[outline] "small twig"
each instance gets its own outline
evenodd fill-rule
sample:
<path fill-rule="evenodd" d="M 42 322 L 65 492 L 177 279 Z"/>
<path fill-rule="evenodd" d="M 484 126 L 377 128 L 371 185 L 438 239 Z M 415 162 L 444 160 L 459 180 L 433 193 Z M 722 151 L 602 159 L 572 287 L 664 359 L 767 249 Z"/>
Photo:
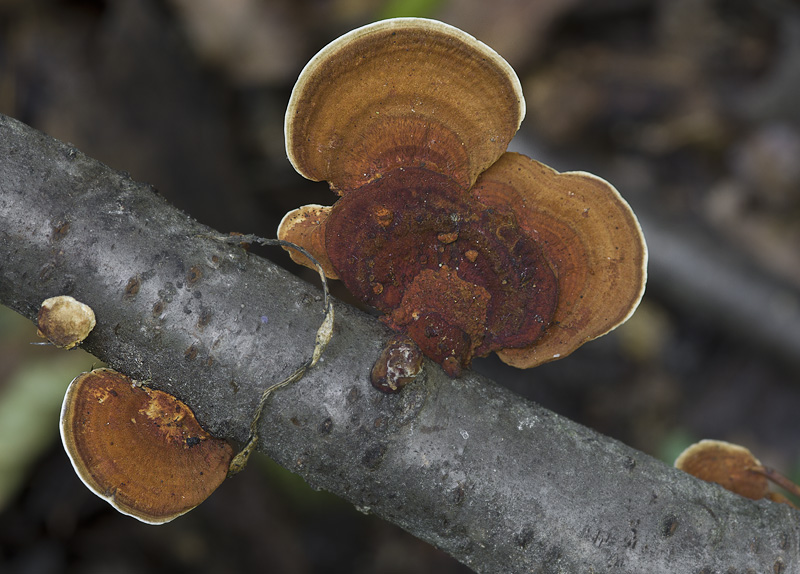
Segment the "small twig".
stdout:
<path fill-rule="evenodd" d="M 307 361 L 285 379 L 266 388 L 261 395 L 259 402 L 250 425 L 250 433 L 247 443 L 232 460 L 229 467 L 228 476 L 233 476 L 245 468 L 252 452 L 258 444 L 258 425 L 264 408 L 269 397 L 274 391 L 297 381 L 303 377 L 307 370 L 315 365 L 321 356 L 332 336 L 334 316 L 334 311 L 328 288 L 326 276 L 321 265 L 307 250 L 300 246 L 284 240 L 263 238 L 253 235 L 236 235 L 234 236 L 216 236 L 212 238 L 228 243 L 251 243 L 256 242 L 262 245 L 279 246 L 291 248 L 296 250 L 308 258 L 315 266 L 321 279 L 324 297 L 324 318 L 316 334 L 315 345 L 312 355 Z"/>
<path fill-rule="evenodd" d="M 772 468 L 769 467 L 763 466 L 753 467 L 751 470 L 759 473 L 788 492 L 795 496 L 800 497 L 800 487 L 789 479 Z"/>

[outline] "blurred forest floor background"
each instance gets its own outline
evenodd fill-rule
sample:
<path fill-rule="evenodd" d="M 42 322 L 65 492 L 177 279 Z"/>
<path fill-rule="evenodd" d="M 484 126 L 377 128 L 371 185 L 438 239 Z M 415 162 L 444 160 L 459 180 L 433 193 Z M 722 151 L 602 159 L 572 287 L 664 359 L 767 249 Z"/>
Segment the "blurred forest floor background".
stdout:
<path fill-rule="evenodd" d="M 529 371 L 516 371 L 490 358 L 475 362 L 475 368 L 550 409 L 670 463 L 682 448 L 701 437 L 744 443 L 765 463 L 797 478 L 800 473 L 800 4 L 794 0 L 242 0 L 0 0 L 0 113 L 13 116 L 158 189 L 170 201 L 212 228 L 273 236 L 282 214 L 299 205 L 334 201 L 325 184 L 306 181 L 292 170 L 283 150 L 283 116 L 291 87 L 306 61 L 326 43 L 350 29 L 381 18 L 408 15 L 434 17 L 464 29 L 497 50 L 518 70 L 529 111 L 513 147 L 562 170 L 589 170 L 613 182 L 640 215 L 651 251 L 651 279 L 641 308 L 626 325 L 563 360 Z M 190 514 L 162 527 L 146 526 L 117 513 L 79 483 L 58 441 L 57 421 L 61 398 L 71 378 L 97 361 L 84 353 L 33 345 L 36 327 L 10 311 L 0 311 L 0 572 L 5 574 L 182 572 L 377 573 L 470 572 L 452 559 L 377 518 L 362 515 L 335 497 L 310 490 L 302 481 L 262 457 Z M 298 274 L 304 274 L 278 249 L 262 253 Z"/>

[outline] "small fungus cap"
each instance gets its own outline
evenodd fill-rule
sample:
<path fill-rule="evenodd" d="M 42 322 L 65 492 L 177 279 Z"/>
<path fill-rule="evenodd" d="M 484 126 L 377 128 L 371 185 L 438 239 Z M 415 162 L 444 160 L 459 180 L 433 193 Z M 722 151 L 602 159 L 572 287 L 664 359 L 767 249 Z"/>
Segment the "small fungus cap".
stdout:
<path fill-rule="evenodd" d="M 39 336 L 46 338 L 57 347 L 71 349 L 83 341 L 93 329 L 96 323 L 95 315 L 92 309 L 87 305 L 78 301 L 70 296 L 57 296 L 45 300 L 40 307 L 37 320 L 38 332 Z"/>
<path fill-rule="evenodd" d="M 332 208 L 328 206 L 309 204 L 288 212 L 282 219 L 279 225 L 278 238 L 283 239 L 304 247 L 320 264 L 326 277 L 330 279 L 340 279 L 328 257 L 325 247 L 325 228 L 326 222 Z M 313 264 L 306 256 L 294 249 L 289 249 L 288 252 L 291 258 L 298 264 L 313 268 Z"/>
<path fill-rule="evenodd" d="M 758 500 L 767 495 L 769 490 L 768 480 L 758 469 L 764 468 L 758 460 L 746 447 L 722 441 L 705 439 L 690 446 L 679 455 L 674 463 L 675 467 L 703 480 L 716 483 L 728 490 L 747 498 Z"/>
<path fill-rule="evenodd" d="M 137 386 L 126 376 L 109 369 L 97 369 L 74 378 L 68 389 L 61 410 L 60 431 L 65 449 L 79 477 L 95 493 L 123 513 L 149 524 L 162 524 L 186 513 L 208 497 L 225 479 L 234 452 L 225 441 L 213 438 L 201 428 L 190 409 L 183 403 L 167 393 Z"/>
<path fill-rule="evenodd" d="M 398 334 L 391 338 L 387 343 L 373 366 L 370 375 L 370 381 L 375 388 L 387 393 L 396 393 L 419 375 L 423 368 L 423 359 L 419 347 L 406 335 Z"/>

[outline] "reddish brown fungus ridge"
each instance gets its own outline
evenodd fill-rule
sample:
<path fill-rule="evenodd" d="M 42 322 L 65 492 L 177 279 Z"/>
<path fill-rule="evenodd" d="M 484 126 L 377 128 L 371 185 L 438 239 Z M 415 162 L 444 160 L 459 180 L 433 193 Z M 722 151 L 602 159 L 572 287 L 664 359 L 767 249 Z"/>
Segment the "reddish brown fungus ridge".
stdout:
<path fill-rule="evenodd" d="M 290 212 L 281 223 L 278 237 L 302 245 L 320 261 L 328 277 L 341 279 L 355 296 L 384 313 L 382 320 L 394 330 L 406 333 L 422 350 L 454 377 L 476 357 L 495 351 L 505 363 L 526 368 L 565 356 L 587 341 L 604 334 L 628 319 L 644 293 L 647 251 L 636 217 L 616 190 L 604 180 L 583 172 L 560 173 L 527 157 L 504 151 L 524 117 L 525 105 L 517 75 L 497 53 L 467 34 L 440 22 L 410 17 L 374 23 L 349 33 L 324 48 L 303 70 L 293 91 L 286 115 L 287 154 L 298 172 L 311 179 L 325 179 L 341 197 L 332 207 L 309 205 Z"/>
<path fill-rule="evenodd" d="M 499 349 L 532 344 L 550 323 L 557 303 L 558 287 L 554 274 L 535 242 L 522 233 L 511 210 L 472 201 L 453 180 L 423 168 L 408 168 L 396 170 L 347 194 L 334 205 L 327 220 L 325 242 L 327 254 L 338 275 L 352 293 L 384 313 L 383 321 L 396 330 L 406 331 L 427 356 L 444 365 L 451 376 L 456 376 L 476 355 L 480 356 Z"/>

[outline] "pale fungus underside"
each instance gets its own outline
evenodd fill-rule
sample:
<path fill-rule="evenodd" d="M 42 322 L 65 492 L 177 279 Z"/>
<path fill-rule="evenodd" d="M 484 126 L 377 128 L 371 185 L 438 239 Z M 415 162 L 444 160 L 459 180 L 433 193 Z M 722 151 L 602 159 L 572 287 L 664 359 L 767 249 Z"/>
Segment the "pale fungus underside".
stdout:
<path fill-rule="evenodd" d="M 81 343 L 89 334 L 96 325 L 96 320 L 94 312 L 89 306 L 76 300 L 70 296 L 57 296 L 46 299 L 41 305 L 37 319 L 38 335 L 49 340 L 54 345 L 60 348 L 71 349 Z"/>
<path fill-rule="evenodd" d="M 647 252 L 641 230 L 629 206 L 610 183 L 583 172 L 560 173 L 527 157 L 505 151 L 524 116 L 525 106 L 518 78 L 508 64 L 490 48 L 461 31 L 436 21 L 408 18 L 379 22 L 356 30 L 331 43 L 310 61 L 296 83 L 286 114 L 287 156 L 299 173 L 312 180 L 326 180 L 341 198 L 330 207 L 311 205 L 289 212 L 281 223 L 278 237 L 304 246 L 321 263 L 328 277 L 341 279 L 354 296 L 383 312 L 383 321 L 396 331 L 407 333 L 426 354 L 454 377 L 476 357 L 496 352 L 503 361 L 523 369 L 562 357 L 625 321 L 637 306 L 645 289 Z"/>
<path fill-rule="evenodd" d="M 123 513 L 150 524 L 162 524 L 187 512 L 205 500 L 225 479 L 234 452 L 226 441 L 214 438 L 202 429 L 189 408 L 175 397 L 163 392 L 137 386 L 128 377 L 110 369 L 97 369 L 77 376 L 70 384 L 62 406 L 60 429 L 64 447 L 79 477 L 95 493 Z"/>

